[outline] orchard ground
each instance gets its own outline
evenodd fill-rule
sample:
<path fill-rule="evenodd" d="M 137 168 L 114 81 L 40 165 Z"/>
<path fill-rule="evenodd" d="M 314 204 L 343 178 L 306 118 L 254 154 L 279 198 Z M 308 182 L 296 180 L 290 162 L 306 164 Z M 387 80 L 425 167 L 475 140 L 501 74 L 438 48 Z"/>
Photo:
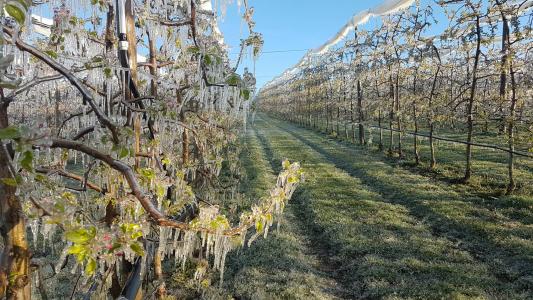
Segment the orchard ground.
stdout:
<path fill-rule="evenodd" d="M 248 147 L 242 158 L 248 174 L 242 189 L 257 195 L 265 193 L 282 159 L 286 158 L 301 162 L 306 172 L 306 179 L 286 209 L 286 215 L 272 237 L 258 242 L 231 258 L 224 285 L 225 292 L 239 298 L 265 299 L 280 298 L 303 299 L 365 298 L 472 299 L 530 299 L 533 295 L 533 198 L 524 188 L 515 196 L 500 196 L 495 191 L 498 186 L 478 184 L 484 178 L 478 178 L 472 185 L 458 185 L 447 182 L 445 173 L 424 172 L 422 167 L 413 168 L 409 163 L 389 158 L 372 147 L 361 147 L 260 114 L 253 125 L 248 130 L 246 139 Z M 454 170 L 456 148 L 439 147 L 439 170 Z M 500 163 L 487 157 L 475 162 L 474 168 L 490 163 L 489 168 L 499 172 Z M 528 165 L 522 170 L 519 179 L 524 185 L 531 180 Z"/>

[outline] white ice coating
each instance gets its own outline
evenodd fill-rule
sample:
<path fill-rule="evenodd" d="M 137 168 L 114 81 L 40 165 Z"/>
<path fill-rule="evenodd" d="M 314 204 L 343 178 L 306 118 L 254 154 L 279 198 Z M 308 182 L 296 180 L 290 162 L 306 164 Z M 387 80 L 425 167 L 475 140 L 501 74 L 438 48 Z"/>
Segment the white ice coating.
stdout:
<path fill-rule="evenodd" d="M 115 159 L 119 154 L 103 138 L 109 138 L 109 132 L 101 126 L 94 113 L 86 105 L 82 106 L 80 92 L 65 79 L 59 79 L 52 81 L 45 81 L 17 96 L 20 100 L 37 99 L 36 105 L 27 101 L 13 101 L 11 109 L 20 113 L 15 116 L 31 128 L 41 128 L 35 132 L 35 136 L 46 136 L 37 143 L 43 148 L 35 149 L 34 166 L 56 166 L 61 170 L 72 163 L 85 171 L 94 159 L 77 151 L 50 148 L 50 135 L 73 136 L 83 129 L 94 126 L 94 131 L 86 136 L 85 143 L 89 142 L 91 147 L 103 153 L 108 153 Z M 105 53 L 104 46 L 91 40 L 84 27 L 79 24 L 70 24 L 68 33 L 64 34 L 63 49 L 57 51 L 55 60 L 70 70 L 90 88 L 97 106 L 114 124 L 125 124 L 127 120 L 122 113 L 122 106 L 112 102 L 124 97 L 125 70 L 117 64 L 115 52 Z M 200 83 L 198 95 L 194 89 L 186 89 L 182 105 L 195 101 L 203 104 L 205 113 L 222 113 L 228 117 L 232 116 L 245 119 L 250 102 L 244 101 L 238 87 L 207 87 L 200 77 L 201 69 L 192 70 L 185 67 L 178 69 L 162 67 L 157 76 L 153 76 L 141 67 L 138 73 L 139 80 L 147 81 L 157 79 L 161 91 L 179 88 L 185 80 Z M 183 265 L 201 243 L 200 236 L 193 232 L 181 232 L 161 226 L 159 250 L 165 258 L 175 251 L 176 259 Z M 222 229 L 205 237 L 205 255 L 213 258 L 213 266 L 223 274 L 226 254 L 232 249 L 232 240 L 223 236 Z M 56 75 L 45 65 L 28 63 L 30 56 L 9 45 L 3 45 L 4 53 L 14 53 L 17 68 L 21 68 L 26 80 Z M 39 34 L 38 39 L 52 36 L 54 20 L 43 17 L 49 15 L 41 8 L 37 8 L 27 21 L 27 39 L 32 43 L 31 38 Z M 87 178 L 92 183 L 100 187 L 112 187 L 115 193 L 124 195 L 128 190 L 116 172 L 108 171 L 94 171 L 103 165 L 96 164 Z M 180 28 L 164 39 L 162 54 L 178 55 L 190 46 L 187 28 Z M 143 222 L 141 227 L 144 237 L 155 236 L 156 232 L 150 233 L 150 224 L 139 219 L 143 209 L 138 201 L 130 207 L 118 205 L 120 219 L 132 218 L 131 223 Z M 56 193 L 40 188 L 36 182 L 28 181 L 17 190 L 22 195 L 32 195 L 48 208 Z M 89 193 L 72 190 L 72 194 L 81 200 L 79 206 L 68 206 L 68 215 L 75 215 L 74 210 L 90 211 L 98 219 L 105 214 L 106 205 L 93 207 L 88 199 Z M 33 233 L 34 244 L 37 244 L 37 237 L 42 234 L 45 246 L 50 245 L 57 226 L 31 219 L 27 224 Z M 181 136 L 185 128 L 166 117 L 156 116 L 153 121 L 158 131 L 168 133 L 173 137 Z M 141 146 L 146 153 L 161 153 L 161 149 L 165 149 L 170 153 L 180 152 L 181 143 L 176 143 L 174 138 L 164 138 L 158 148 Z M 207 76 L 217 82 L 225 82 L 224 65 L 218 64 L 207 69 Z M 94 58 L 99 58 L 101 63 L 113 70 L 110 77 L 98 68 L 84 70 L 87 63 L 95 63 Z M 206 171 L 217 175 L 221 172 L 217 160 L 209 158 L 201 163 L 206 163 Z M 88 5 L 85 15 L 90 9 L 89 0 L 66 0 L 68 8 L 73 3 L 79 10 Z M 59 273 L 68 254 L 69 242 L 61 254 L 54 269 Z M 138 254 L 125 246 L 124 251 L 125 260 L 134 262 Z M 104 269 L 113 265 L 99 257 L 97 273 L 104 274 Z M 185 192 L 186 181 L 174 191 L 181 194 L 176 199 L 195 196 Z M 48 178 L 60 187 L 64 180 L 58 173 L 51 173 Z M 219 41 L 217 34 L 221 34 L 215 19 L 209 17 L 215 39 Z M 219 158 L 223 149 L 223 145 L 211 147 L 213 156 Z M 210 1 L 203 1 L 200 9 L 214 11 Z M 185 170 L 192 181 L 197 173 L 195 167 Z M 207 209 L 205 219 L 213 219 L 218 212 Z M 132 165 L 135 161 L 133 157 L 122 157 L 121 162 Z M 208 124 L 214 128 L 218 121 L 210 114 Z M 151 35 L 160 35 L 155 26 L 151 26 Z M 74 266 L 71 272 L 78 272 L 84 264 Z M 58 0 L 52 0 L 50 6 L 57 6 L 61 4 Z M 14 161 L 16 169 L 20 169 L 18 155 Z M 66 117 L 71 114 L 79 115 L 66 122 Z M 132 140 L 126 136 L 124 144 L 129 146 Z M 153 184 L 146 184 L 143 188 L 154 190 Z M 140 55 L 136 58 L 141 62 L 146 61 L 146 57 Z M 142 86 L 140 92 L 146 93 L 149 88 Z M 191 128 L 203 128 L 191 122 Z M 214 196 L 205 195 L 208 202 Z M 133 216 L 128 216 L 130 209 L 134 210 Z M 142 262 L 144 272 L 146 255 Z M 199 140 L 194 142 L 203 143 L 208 141 Z M 182 107 L 174 107 L 178 112 Z M 151 159 L 152 169 L 155 161 Z M 182 43 L 175 43 L 178 38 Z"/>
<path fill-rule="evenodd" d="M 219 28 L 217 19 L 215 13 L 215 17 L 212 20 L 211 25 L 213 33 L 220 45 L 224 45 L 224 38 L 222 33 Z M 214 12 L 213 6 L 211 0 L 202 0 L 200 6 L 200 10 L 210 12 Z"/>
<path fill-rule="evenodd" d="M 45 18 L 41 16 L 32 13 L 31 17 L 33 25 L 33 29 L 35 32 L 45 36 L 48 37 L 51 35 L 51 28 L 53 24 L 53 20 L 48 18 Z"/>

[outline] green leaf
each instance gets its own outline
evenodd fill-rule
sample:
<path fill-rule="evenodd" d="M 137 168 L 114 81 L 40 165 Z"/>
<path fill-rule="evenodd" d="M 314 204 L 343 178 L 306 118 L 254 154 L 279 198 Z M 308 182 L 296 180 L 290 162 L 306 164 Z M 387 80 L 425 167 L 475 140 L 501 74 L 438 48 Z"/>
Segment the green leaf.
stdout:
<path fill-rule="evenodd" d="M 131 236 L 131 237 L 133 240 L 137 240 L 139 238 L 143 236 L 143 235 L 142 231 L 138 231 L 134 233 Z"/>
<path fill-rule="evenodd" d="M 187 51 L 188 53 L 193 54 L 197 54 L 201 51 L 200 50 L 199 48 L 195 46 L 192 46 L 188 48 Z"/>
<path fill-rule="evenodd" d="M 288 178 L 288 182 L 290 183 L 294 183 L 298 182 L 298 178 L 295 176 L 289 176 Z"/>
<path fill-rule="evenodd" d="M 64 192 L 61 194 L 61 198 L 62 198 L 66 200 L 73 202 L 76 200 L 76 196 L 72 193 L 67 191 L 68 192 Z"/>
<path fill-rule="evenodd" d="M 88 253 L 88 249 L 86 246 L 82 245 L 73 245 L 68 249 L 67 253 L 76 256 L 76 258 L 78 262 L 82 262 L 84 260 Z"/>
<path fill-rule="evenodd" d="M 64 213 L 66 209 L 64 204 L 59 202 L 55 204 L 54 207 L 56 210 L 62 213 Z"/>
<path fill-rule="evenodd" d="M 120 229 L 121 229 L 123 233 L 130 233 L 135 231 L 139 231 L 140 230 L 140 226 L 136 224 L 130 223 L 125 223 L 120 225 Z"/>
<path fill-rule="evenodd" d="M 128 156 L 130 152 L 128 148 L 124 147 L 120 149 L 119 157 L 120 159 L 124 158 Z"/>
<path fill-rule="evenodd" d="M 230 85 L 236 86 L 239 83 L 240 79 L 239 75 L 235 74 L 233 74 L 229 76 L 226 81 L 227 84 Z"/>
<path fill-rule="evenodd" d="M 169 165 L 171 164 L 171 160 L 167 157 L 166 157 L 164 158 L 163 158 L 161 162 L 164 164 L 162 165 Z"/>
<path fill-rule="evenodd" d="M 166 190 L 164 186 L 162 185 L 156 184 L 156 193 L 159 198 L 163 198 L 165 196 L 166 192 Z"/>
<path fill-rule="evenodd" d="M 102 56 L 98 55 L 99 56 L 96 56 L 92 58 L 92 62 L 96 63 L 100 63 L 103 62 L 104 58 Z"/>
<path fill-rule="evenodd" d="M 42 183 L 45 182 L 47 177 L 41 174 L 35 174 L 34 179 L 38 182 Z"/>
<path fill-rule="evenodd" d="M 46 54 L 52 58 L 57 59 L 58 57 L 58 56 L 57 52 L 56 52 L 52 50 L 49 50 L 45 51 Z"/>
<path fill-rule="evenodd" d="M 16 187 L 18 184 L 18 182 L 13 178 L 2 178 L 1 181 L 6 185 Z"/>
<path fill-rule="evenodd" d="M 104 74 L 106 77 L 107 78 L 111 78 L 112 76 L 112 69 L 108 67 L 107 67 L 103 69 L 104 73 Z"/>
<path fill-rule="evenodd" d="M 66 236 L 66 239 L 76 244 L 85 244 L 91 240 L 96 236 L 96 228 L 92 227 L 88 230 L 83 228 L 67 232 L 65 236 Z"/>
<path fill-rule="evenodd" d="M 109 250 L 109 251 L 107 252 L 112 253 L 116 250 L 120 248 L 122 245 L 119 243 L 115 242 Z"/>
<path fill-rule="evenodd" d="M 136 254 L 140 256 L 144 256 L 144 250 L 142 248 L 139 243 L 135 242 L 131 244 L 130 245 L 131 250 L 133 250 Z"/>
<path fill-rule="evenodd" d="M 5 6 L 4 8 L 9 15 L 14 18 L 19 25 L 23 25 L 25 21 L 26 15 L 26 9 L 20 2 L 14 1 L 9 1 Z"/>
<path fill-rule="evenodd" d="M 22 167 L 26 170 L 30 172 L 34 171 L 33 170 L 33 166 L 32 164 L 34 156 L 32 151 L 28 150 L 29 151 L 25 151 L 22 156 L 21 162 L 20 162 Z"/>
<path fill-rule="evenodd" d="M 289 168 L 291 164 L 290 163 L 288 160 L 284 160 L 282 164 L 283 169 L 285 169 L 285 170 Z"/>
<path fill-rule="evenodd" d="M 93 275 L 95 271 L 97 266 L 96 261 L 95 259 L 91 258 L 90 258 L 87 263 L 86 268 L 85 266 L 85 271 L 86 275 Z"/>
<path fill-rule="evenodd" d="M 256 225 L 255 223 L 256 231 L 258 232 L 262 232 L 264 228 L 264 225 L 262 221 L 260 220 L 256 220 Z"/>
<path fill-rule="evenodd" d="M 0 129 L 0 139 L 16 139 L 21 137 L 21 135 L 20 131 L 18 127 L 11 126 L 4 128 Z"/>
<path fill-rule="evenodd" d="M 210 55 L 206 54 L 204 57 L 204 63 L 209 66 L 210 65 L 211 65 L 213 61 L 212 60 Z"/>
<path fill-rule="evenodd" d="M 241 90 L 241 95 L 245 100 L 249 100 L 250 98 L 250 94 L 251 94 L 249 90 L 245 89 Z"/>
<path fill-rule="evenodd" d="M 156 173 L 155 175 L 155 171 L 149 168 L 143 168 L 139 170 L 140 175 L 144 178 L 148 180 L 150 180 L 155 179 Z"/>

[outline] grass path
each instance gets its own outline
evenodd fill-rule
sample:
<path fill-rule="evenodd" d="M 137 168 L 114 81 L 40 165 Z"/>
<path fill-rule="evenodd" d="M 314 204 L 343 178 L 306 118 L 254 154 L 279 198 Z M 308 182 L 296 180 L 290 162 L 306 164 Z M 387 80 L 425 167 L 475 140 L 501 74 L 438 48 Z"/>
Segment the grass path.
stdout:
<path fill-rule="evenodd" d="M 267 239 L 259 239 L 248 249 L 244 249 L 238 253 L 232 253 L 228 258 L 225 285 L 225 290 L 236 298 L 255 299 L 337 299 L 342 297 L 343 293 L 338 284 L 329 276 L 325 267 L 317 257 L 313 250 L 309 248 L 310 244 L 302 230 L 296 217 L 293 213 L 295 205 L 289 205 L 280 222 L 280 230 L 272 230 Z M 246 138 L 247 149 L 241 159 L 246 172 L 246 178 L 242 190 L 253 199 L 264 196 L 274 184 L 279 166 L 268 160 L 266 151 L 270 148 L 264 148 L 257 137 L 254 129 L 250 128 L 247 133 Z"/>
<path fill-rule="evenodd" d="M 524 299 L 532 297 L 533 283 L 533 228 L 528 220 L 521 222 L 519 217 L 510 218 L 508 209 L 504 213 L 484 205 L 477 199 L 463 199 L 463 195 L 445 184 L 388 164 L 377 155 L 330 140 L 316 133 L 259 115 L 256 124 L 257 133 L 265 156 L 275 168 L 285 158 L 302 162 L 308 178 L 295 195 L 292 203 L 289 207 L 286 228 L 281 232 L 293 232 L 305 266 L 308 252 L 323 257 L 308 264 L 310 268 L 303 274 L 317 274 L 319 279 L 324 272 L 329 274 L 323 283 L 341 282 L 342 296 L 349 298 L 434 298 L 481 298 Z M 523 207 L 518 207 L 516 216 L 527 215 Z M 298 271 L 298 264 L 289 268 Z"/>

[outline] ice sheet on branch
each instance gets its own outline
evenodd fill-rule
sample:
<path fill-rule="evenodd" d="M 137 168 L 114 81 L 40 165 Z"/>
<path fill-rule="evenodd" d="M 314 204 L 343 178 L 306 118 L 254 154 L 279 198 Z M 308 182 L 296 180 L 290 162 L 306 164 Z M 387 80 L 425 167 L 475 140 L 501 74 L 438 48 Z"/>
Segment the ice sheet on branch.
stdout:
<path fill-rule="evenodd" d="M 45 36 L 48 37 L 51 35 L 51 28 L 53 25 L 53 20 L 48 18 L 45 18 L 41 16 L 34 14 L 31 15 L 32 18 L 33 28 L 35 32 Z"/>

